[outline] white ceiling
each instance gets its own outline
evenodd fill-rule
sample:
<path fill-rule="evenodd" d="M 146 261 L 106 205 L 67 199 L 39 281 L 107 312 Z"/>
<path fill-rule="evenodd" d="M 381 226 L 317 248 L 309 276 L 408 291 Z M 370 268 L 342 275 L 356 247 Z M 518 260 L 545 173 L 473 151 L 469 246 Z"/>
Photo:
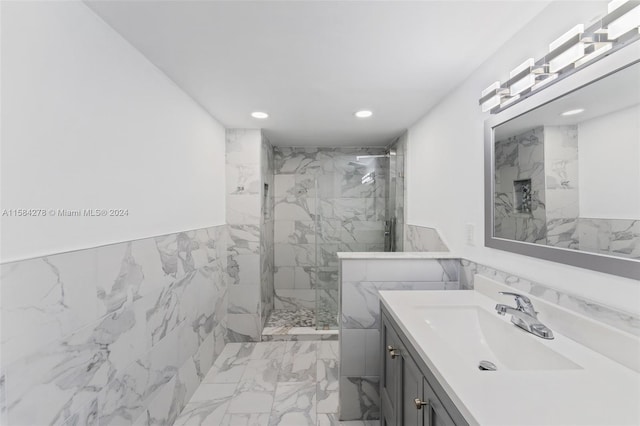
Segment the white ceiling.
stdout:
<path fill-rule="evenodd" d="M 465 78 L 527 22 L 547 5 L 549 1 L 200 1 L 121 1 L 88 1 L 89 6 L 196 100 L 227 128 L 264 128 L 273 144 L 287 146 L 363 146 L 385 145 L 416 121 Z M 359 109 L 371 109 L 375 115 L 369 119 L 356 119 L 352 113 Z M 261 122 L 248 116 L 254 110 L 266 111 L 272 116 Z"/>

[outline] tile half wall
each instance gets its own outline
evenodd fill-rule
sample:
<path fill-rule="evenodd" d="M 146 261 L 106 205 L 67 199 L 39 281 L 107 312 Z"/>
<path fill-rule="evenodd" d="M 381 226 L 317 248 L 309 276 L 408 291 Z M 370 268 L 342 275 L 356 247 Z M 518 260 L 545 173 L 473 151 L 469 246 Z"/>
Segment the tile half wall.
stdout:
<path fill-rule="evenodd" d="M 0 265 L 2 284 L 2 324 L 1 329 L 2 357 L 0 379 L 1 424 L 18 425 L 131 425 L 172 424 L 225 345 L 227 330 L 227 232 L 225 224 L 213 227 L 143 239 L 9 263 Z"/>

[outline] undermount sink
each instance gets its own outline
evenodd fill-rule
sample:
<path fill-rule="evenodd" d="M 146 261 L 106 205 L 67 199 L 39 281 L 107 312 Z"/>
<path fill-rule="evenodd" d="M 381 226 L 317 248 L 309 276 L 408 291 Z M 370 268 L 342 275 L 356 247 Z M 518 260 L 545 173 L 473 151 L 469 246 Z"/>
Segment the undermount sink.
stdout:
<path fill-rule="evenodd" d="M 482 361 L 488 361 L 496 365 L 498 371 L 509 370 L 570 370 L 583 368 L 551 349 L 535 336 L 524 331 L 495 314 L 489 313 L 484 309 L 477 306 L 456 306 L 454 307 L 439 307 L 421 308 L 421 314 L 429 328 L 439 336 L 448 348 L 462 358 L 476 366 Z"/>

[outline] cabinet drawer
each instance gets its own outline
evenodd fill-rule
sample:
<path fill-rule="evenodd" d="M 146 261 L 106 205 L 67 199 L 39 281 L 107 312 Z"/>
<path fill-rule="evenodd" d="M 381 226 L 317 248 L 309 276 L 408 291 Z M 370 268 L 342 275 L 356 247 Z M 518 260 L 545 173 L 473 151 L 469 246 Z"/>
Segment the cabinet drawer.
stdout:
<path fill-rule="evenodd" d="M 381 365 L 382 369 L 380 375 L 380 392 L 382 413 L 381 426 L 400 426 L 398 415 L 398 411 L 397 402 L 399 394 L 400 377 L 401 369 L 400 342 L 399 338 L 392 328 L 388 326 L 388 321 L 381 321 Z"/>
<path fill-rule="evenodd" d="M 454 422 L 446 410 L 427 380 L 423 378 L 423 393 L 424 401 L 428 402 L 423 414 L 424 418 L 423 422 L 424 426 L 455 426 Z"/>

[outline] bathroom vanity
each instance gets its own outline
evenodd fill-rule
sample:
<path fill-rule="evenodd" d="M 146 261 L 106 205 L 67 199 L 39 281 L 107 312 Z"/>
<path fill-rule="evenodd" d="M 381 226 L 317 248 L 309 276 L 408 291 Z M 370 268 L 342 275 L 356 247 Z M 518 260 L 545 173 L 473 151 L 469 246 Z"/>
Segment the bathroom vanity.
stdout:
<path fill-rule="evenodd" d="M 416 353 L 412 346 L 391 318 L 386 308 L 381 305 L 381 338 L 382 352 L 380 356 L 382 367 L 380 379 L 381 426 L 393 426 L 408 425 L 412 426 L 451 425 L 466 425 L 467 423 L 429 368 Z"/>
<path fill-rule="evenodd" d="M 389 291 L 380 293 L 381 307 L 380 353 L 381 363 L 380 382 L 381 426 L 444 425 L 640 425 L 640 340 L 635 336 L 622 332 L 538 298 L 530 296 L 541 320 L 553 330 L 554 339 L 544 339 L 527 332 L 511 323 L 509 315 L 501 316 L 494 310 L 497 303 L 513 303 L 513 297 L 499 295 L 509 287 L 476 275 L 476 289 L 464 291 Z"/>

